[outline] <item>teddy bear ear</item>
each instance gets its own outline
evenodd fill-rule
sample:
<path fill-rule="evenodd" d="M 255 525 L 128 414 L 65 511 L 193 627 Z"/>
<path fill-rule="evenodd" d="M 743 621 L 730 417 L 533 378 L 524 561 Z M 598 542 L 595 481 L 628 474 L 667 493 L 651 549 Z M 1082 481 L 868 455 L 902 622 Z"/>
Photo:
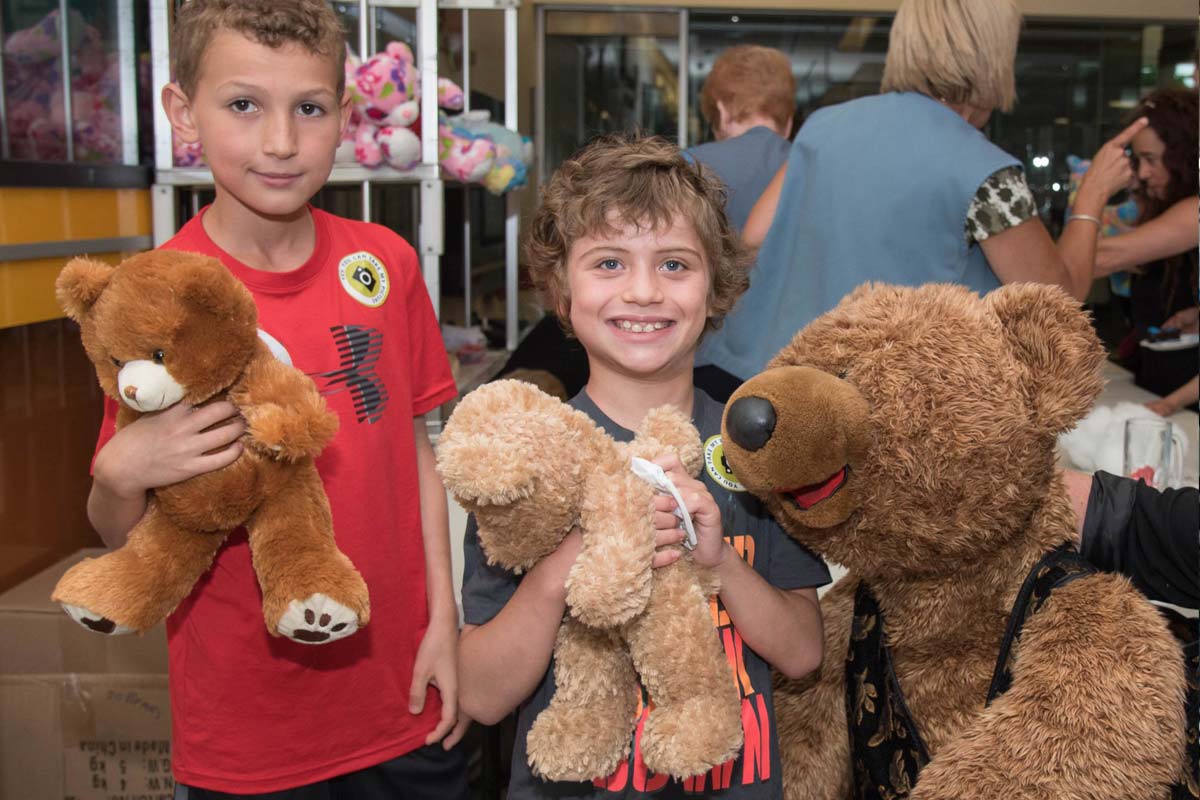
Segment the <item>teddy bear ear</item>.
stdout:
<path fill-rule="evenodd" d="M 236 317 L 241 318 L 248 317 L 250 321 L 256 320 L 256 308 L 250 294 L 224 266 L 216 259 L 196 254 L 180 254 L 181 262 L 177 267 L 180 296 L 190 307 L 199 312 L 222 318 Z"/>
<path fill-rule="evenodd" d="M 115 266 L 83 257 L 70 260 L 60 273 L 55 284 L 56 298 L 68 317 L 79 323 L 88 314 L 96 301 L 108 285 L 115 271 Z"/>
<path fill-rule="evenodd" d="M 1023 382 L 1028 401 L 1038 423 L 1048 432 L 1056 435 L 1069 430 L 1090 411 L 1103 386 L 1100 369 L 1105 353 L 1092 327 L 1088 314 L 1081 309 L 1080 304 L 1058 287 L 1031 283 L 1007 284 L 988 294 L 984 302 L 1001 322 L 1012 353 L 1024 368 Z"/>

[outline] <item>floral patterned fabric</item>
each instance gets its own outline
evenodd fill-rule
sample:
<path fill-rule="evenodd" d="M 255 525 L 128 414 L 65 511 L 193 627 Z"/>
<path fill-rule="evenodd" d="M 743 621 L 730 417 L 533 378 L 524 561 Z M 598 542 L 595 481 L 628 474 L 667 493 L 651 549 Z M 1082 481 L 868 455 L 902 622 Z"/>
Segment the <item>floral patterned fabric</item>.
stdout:
<path fill-rule="evenodd" d="M 1001 169 L 989 176 L 979 188 L 968 210 L 964 233 L 968 242 L 979 242 L 1037 216 L 1036 204 L 1020 166 L 1012 166 Z"/>
<path fill-rule="evenodd" d="M 899 800 L 909 796 L 929 758 L 917 725 L 905 703 L 888 647 L 883 612 L 867 584 L 861 583 L 857 589 L 846 667 L 845 694 L 853 770 L 852 791 L 856 800 Z M 1042 607 L 1054 589 L 1098 571 L 1067 544 L 1048 552 L 1032 569 L 1024 582 L 1009 617 L 1009 623 L 998 656 L 987 700 L 988 704 L 1010 687 L 1013 644 L 1019 641 L 1025 621 Z"/>

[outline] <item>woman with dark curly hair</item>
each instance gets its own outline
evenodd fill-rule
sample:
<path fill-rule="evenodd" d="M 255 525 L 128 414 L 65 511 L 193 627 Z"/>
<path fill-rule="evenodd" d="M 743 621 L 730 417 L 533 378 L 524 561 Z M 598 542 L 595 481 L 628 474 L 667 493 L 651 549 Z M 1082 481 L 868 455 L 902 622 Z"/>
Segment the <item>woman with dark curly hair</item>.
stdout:
<path fill-rule="evenodd" d="M 1197 152 L 1200 115 L 1196 90 L 1161 89 L 1142 99 L 1132 116 L 1148 118 L 1149 123 L 1131 142 L 1136 167 L 1137 193 L 1142 210 L 1137 228 L 1126 234 L 1103 239 L 1097 244 L 1095 267 L 1097 278 L 1122 269 L 1135 272 L 1131 286 L 1131 316 L 1136 338 L 1142 340 L 1151 326 L 1162 326 L 1197 305 L 1197 247 L 1200 242 Z M 1160 351 L 1143 348 L 1138 350 L 1135 370 L 1138 384 L 1160 395 L 1169 395 L 1198 375 L 1197 349 Z"/>

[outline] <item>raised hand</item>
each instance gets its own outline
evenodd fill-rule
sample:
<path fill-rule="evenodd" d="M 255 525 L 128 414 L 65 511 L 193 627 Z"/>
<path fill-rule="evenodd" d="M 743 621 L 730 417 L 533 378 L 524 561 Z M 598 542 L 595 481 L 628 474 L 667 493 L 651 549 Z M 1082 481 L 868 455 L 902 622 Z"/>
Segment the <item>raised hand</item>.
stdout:
<path fill-rule="evenodd" d="M 1150 123 L 1147 118 L 1141 117 L 1100 147 L 1092 159 L 1091 165 L 1083 177 L 1079 190 L 1079 196 L 1081 200 L 1086 196 L 1102 207 L 1112 195 L 1130 186 L 1134 179 L 1134 171 L 1131 159 L 1126 149 L 1140 131 Z"/>

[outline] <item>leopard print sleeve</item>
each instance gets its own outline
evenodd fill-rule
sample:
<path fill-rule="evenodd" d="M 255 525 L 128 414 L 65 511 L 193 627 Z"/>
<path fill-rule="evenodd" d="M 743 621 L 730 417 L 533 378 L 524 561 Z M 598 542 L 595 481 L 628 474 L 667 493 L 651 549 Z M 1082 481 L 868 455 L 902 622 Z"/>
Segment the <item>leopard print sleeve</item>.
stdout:
<path fill-rule="evenodd" d="M 1035 217 L 1037 213 L 1034 199 L 1020 166 L 1010 166 L 997 171 L 987 178 L 977 191 L 969 207 L 965 225 L 964 235 L 968 242 L 981 242 L 988 237 L 1002 232 Z"/>

